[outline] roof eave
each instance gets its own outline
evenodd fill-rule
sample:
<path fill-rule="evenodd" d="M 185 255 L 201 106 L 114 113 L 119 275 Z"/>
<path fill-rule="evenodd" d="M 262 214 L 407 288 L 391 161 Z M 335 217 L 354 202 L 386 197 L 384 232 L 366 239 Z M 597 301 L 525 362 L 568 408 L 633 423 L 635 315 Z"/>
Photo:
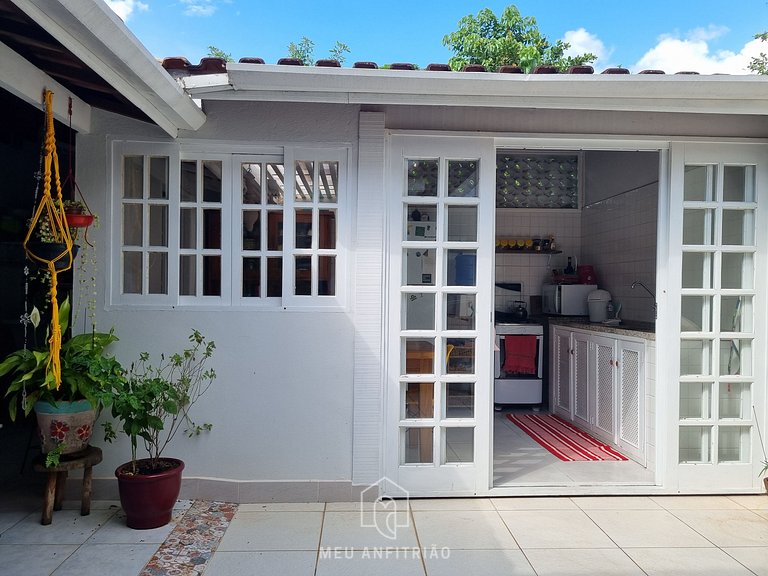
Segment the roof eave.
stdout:
<path fill-rule="evenodd" d="M 11 0 L 69 50 L 103 78 L 172 137 L 177 137 L 179 130 L 196 130 L 202 126 L 206 118 L 204 113 L 167 73 L 106 4 L 99 2 L 83 2 L 79 0 Z"/>
<path fill-rule="evenodd" d="M 350 103 L 378 105 L 389 104 L 602 110 L 711 113 L 718 114 L 768 114 L 768 79 L 757 76 L 641 75 L 518 75 L 487 73 L 375 70 L 243 64 L 227 63 L 227 74 L 188 76 L 182 80 L 186 91 L 195 97 L 204 99 Z"/>

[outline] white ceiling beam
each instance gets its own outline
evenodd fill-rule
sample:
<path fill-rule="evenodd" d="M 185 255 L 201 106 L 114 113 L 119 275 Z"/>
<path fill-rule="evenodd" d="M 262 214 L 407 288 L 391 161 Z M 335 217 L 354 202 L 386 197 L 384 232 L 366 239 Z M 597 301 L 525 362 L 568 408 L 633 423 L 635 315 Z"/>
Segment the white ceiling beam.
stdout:
<path fill-rule="evenodd" d="M 89 133 L 91 129 L 91 107 L 60 84 L 18 54 L 5 44 L 0 42 L 0 87 L 26 102 L 42 110 L 43 106 L 43 93 L 46 88 L 54 93 L 53 104 L 53 112 L 56 119 L 68 126 L 70 122 L 68 111 L 69 98 L 72 98 L 72 113 L 71 124 L 73 129 L 80 133 Z"/>

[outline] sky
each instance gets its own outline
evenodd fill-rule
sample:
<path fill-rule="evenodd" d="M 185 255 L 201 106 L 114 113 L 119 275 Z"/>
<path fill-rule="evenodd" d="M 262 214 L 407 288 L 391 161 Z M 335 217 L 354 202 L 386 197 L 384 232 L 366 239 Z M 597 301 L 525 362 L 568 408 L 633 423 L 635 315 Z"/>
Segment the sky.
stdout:
<path fill-rule="evenodd" d="M 258 0 L 105 0 L 154 57 L 184 56 L 194 64 L 207 54 L 209 46 L 215 46 L 237 60 L 243 57 L 262 57 L 268 64 L 288 55 L 288 44 L 308 37 L 315 43 L 314 59 L 325 58 L 338 40 L 349 46 L 345 67 L 357 61 L 373 61 L 380 65 L 396 62 L 409 62 L 423 67 L 430 63 L 447 63 L 453 53 L 441 43 L 444 35 L 456 30 L 462 17 L 488 7 L 499 15 L 510 2 L 491 0 L 391 0 L 383 2 L 296 0 L 269 2 Z M 597 72 L 619 65 L 635 72 L 646 69 L 660 69 L 670 73 L 693 70 L 704 74 L 747 74 L 750 59 L 768 50 L 768 43 L 753 39 L 755 34 L 768 30 L 768 0 L 519 0 L 515 3 L 523 16 L 534 16 L 541 32 L 552 42 L 561 39 L 571 44 L 570 54 L 592 53 L 598 56 L 593 65 Z"/>

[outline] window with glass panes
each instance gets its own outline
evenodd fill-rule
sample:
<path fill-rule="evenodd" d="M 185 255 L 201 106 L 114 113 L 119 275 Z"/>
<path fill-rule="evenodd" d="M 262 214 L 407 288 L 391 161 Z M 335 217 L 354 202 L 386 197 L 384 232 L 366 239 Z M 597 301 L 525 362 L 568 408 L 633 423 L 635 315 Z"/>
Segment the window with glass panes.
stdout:
<path fill-rule="evenodd" d="M 749 462 L 753 421 L 751 411 L 754 380 L 753 360 L 755 283 L 755 169 L 753 165 L 719 164 L 686 165 L 684 175 L 680 366 L 679 463 L 728 463 Z"/>

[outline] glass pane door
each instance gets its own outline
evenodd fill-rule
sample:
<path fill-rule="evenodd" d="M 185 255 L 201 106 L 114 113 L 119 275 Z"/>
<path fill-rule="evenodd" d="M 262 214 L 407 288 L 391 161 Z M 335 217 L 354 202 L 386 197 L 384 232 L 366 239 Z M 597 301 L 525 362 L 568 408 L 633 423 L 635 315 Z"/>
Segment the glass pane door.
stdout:
<path fill-rule="evenodd" d="M 712 154 L 687 156 L 682 175 L 682 265 L 680 298 L 679 397 L 679 424 L 677 460 L 680 466 L 681 485 L 696 485 L 717 479 L 722 486 L 751 485 L 756 475 L 751 473 L 757 453 L 756 416 L 765 396 L 765 383 L 754 378 L 765 362 L 759 356 L 758 334 L 754 330 L 763 299 L 758 290 L 760 237 L 763 233 L 756 226 L 758 208 L 756 189 L 758 172 L 763 168 L 749 154 L 733 157 L 726 154 L 719 158 Z"/>
<path fill-rule="evenodd" d="M 481 431 L 480 422 L 486 422 L 490 408 L 490 298 L 480 286 L 490 287 L 491 226 L 481 227 L 484 204 L 493 207 L 492 175 L 486 183 L 481 169 L 486 161 L 479 149 L 472 154 L 472 147 L 462 147 L 460 152 L 444 146 L 415 147 L 393 162 L 392 176 L 401 183 L 395 200 L 390 204 L 394 221 L 392 247 L 400 267 L 392 266 L 392 309 L 398 312 L 392 316 L 392 385 L 390 411 L 397 416 L 390 419 L 391 455 L 389 475 L 396 475 L 400 486 L 412 493 L 436 494 L 451 490 L 474 492 L 479 463 L 488 459 L 477 452 L 487 445 L 487 424 Z"/>

